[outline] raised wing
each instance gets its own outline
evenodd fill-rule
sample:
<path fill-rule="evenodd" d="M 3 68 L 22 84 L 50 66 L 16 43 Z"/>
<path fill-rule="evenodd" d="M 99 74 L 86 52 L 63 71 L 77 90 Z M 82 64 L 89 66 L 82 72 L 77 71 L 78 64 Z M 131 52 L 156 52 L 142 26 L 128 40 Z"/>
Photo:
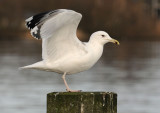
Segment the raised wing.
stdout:
<path fill-rule="evenodd" d="M 71 54 L 75 55 L 80 54 L 84 54 L 86 51 L 85 47 L 79 39 L 77 38 L 76 33 L 77 28 L 82 16 L 81 14 L 71 10 L 59 9 L 60 10 L 56 10 L 39 14 L 31 17 L 26 20 L 26 24 L 29 29 L 31 29 L 31 32 L 32 36 L 38 39 L 42 39 L 42 58 L 45 60 L 55 60 L 61 57 L 66 56 L 68 55 L 66 54 Z"/>

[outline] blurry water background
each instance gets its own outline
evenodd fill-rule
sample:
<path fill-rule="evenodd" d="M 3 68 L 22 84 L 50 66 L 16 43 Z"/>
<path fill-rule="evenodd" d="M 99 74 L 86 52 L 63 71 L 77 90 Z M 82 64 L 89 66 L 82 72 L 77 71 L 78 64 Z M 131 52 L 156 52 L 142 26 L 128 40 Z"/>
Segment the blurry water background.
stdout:
<path fill-rule="evenodd" d="M 69 85 L 72 89 L 80 89 L 84 91 L 110 91 L 118 93 L 118 113 L 159 113 L 160 109 L 160 56 L 160 42 L 142 42 L 136 41 L 134 42 L 121 42 L 121 46 L 117 46 L 111 43 L 106 44 L 103 56 L 97 64 L 91 69 L 87 71 L 77 74 L 67 76 L 67 80 Z M 23 41 L 1 41 L 0 44 L 0 109 L 1 113 L 46 113 L 46 94 L 50 92 L 59 91 L 65 91 L 65 87 L 60 75 L 52 72 L 47 72 L 32 70 L 25 70 L 19 71 L 18 67 L 34 63 L 41 60 L 41 43 L 35 40 L 27 40 Z"/>
<path fill-rule="evenodd" d="M 25 26 L 25 19 L 38 13 L 62 8 L 63 9 L 71 9 L 83 14 L 83 17 L 78 30 L 77 34 L 80 39 L 84 41 L 87 41 L 90 35 L 97 30 L 103 30 L 108 32 L 110 36 L 120 41 L 121 45 L 119 46 L 109 43 L 105 45 L 103 56 L 94 67 L 87 71 L 73 75 L 67 76 L 68 85 L 73 89 L 79 89 L 85 91 L 105 91 L 116 92 L 118 95 L 118 113 L 160 113 L 160 0 L 0 0 L 0 76 L 0 113 L 46 113 L 46 94 L 55 91 L 65 91 L 65 87 L 60 75 L 52 72 L 46 72 L 34 70 L 25 70 L 19 71 L 18 68 L 22 66 L 31 64 L 41 60 L 41 41 L 38 41 L 32 38 L 28 30 Z"/>

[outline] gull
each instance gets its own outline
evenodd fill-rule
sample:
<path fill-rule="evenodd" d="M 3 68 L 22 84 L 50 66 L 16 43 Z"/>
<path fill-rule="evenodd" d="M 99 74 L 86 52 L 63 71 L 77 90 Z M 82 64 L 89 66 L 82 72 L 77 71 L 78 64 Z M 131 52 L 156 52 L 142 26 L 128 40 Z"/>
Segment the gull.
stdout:
<path fill-rule="evenodd" d="M 118 41 L 110 37 L 109 34 L 104 31 L 99 31 L 95 32 L 90 36 L 90 40 L 87 42 L 81 42 L 77 37 L 76 33 L 78 25 L 82 17 L 83 16 L 79 13 L 72 10 L 64 9 L 59 9 L 51 11 L 42 13 L 41 13 L 26 19 L 26 26 L 31 30 L 31 34 L 34 38 L 38 39 L 42 39 L 42 61 L 26 66 L 19 68 L 22 69 L 35 69 L 39 70 L 55 72 L 61 74 L 62 74 L 62 78 L 66 87 L 67 92 L 79 92 L 82 90 L 74 90 L 70 89 L 65 79 L 65 76 L 81 72 L 90 69 L 99 59 L 102 55 L 103 51 L 103 48 L 106 43 L 111 42 L 116 44 L 119 45 Z"/>

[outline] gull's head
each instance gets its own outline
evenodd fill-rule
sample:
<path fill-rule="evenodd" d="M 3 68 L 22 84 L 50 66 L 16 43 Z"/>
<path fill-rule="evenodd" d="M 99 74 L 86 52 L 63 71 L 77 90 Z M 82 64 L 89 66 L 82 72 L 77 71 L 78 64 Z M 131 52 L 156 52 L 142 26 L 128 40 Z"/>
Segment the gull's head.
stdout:
<path fill-rule="evenodd" d="M 105 44 L 109 42 L 116 43 L 114 44 L 120 45 L 120 43 L 116 40 L 110 37 L 109 34 L 104 31 L 96 31 L 98 32 L 94 32 L 91 36 L 91 40 L 93 40 L 99 43 L 104 45 Z"/>

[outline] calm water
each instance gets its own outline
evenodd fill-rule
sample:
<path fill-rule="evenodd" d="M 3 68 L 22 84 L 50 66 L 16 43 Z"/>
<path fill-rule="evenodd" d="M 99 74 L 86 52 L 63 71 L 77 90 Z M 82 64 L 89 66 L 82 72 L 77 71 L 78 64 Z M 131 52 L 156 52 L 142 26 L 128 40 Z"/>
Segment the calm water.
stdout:
<path fill-rule="evenodd" d="M 67 77 L 67 81 L 72 89 L 80 89 L 84 91 L 112 91 L 118 93 L 118 113 L 160 113 L 160 42 L 121 42 L 121 46 L 116 46 L 112 44 L 107 44 L 103 55 L 99 62 L 91 69 L 87 71 L 78 74 L 72 75 Z M 46 94 L 50 92 L 59 91 L 65 91 L 65 87 L 61 78 L 61 75 L 55 73 L 38 71 L 34 70 L 27 70 L 19 71 L 18 67 L 34 63 L 41 60 L 41 43 L 34 41 L 26 40 L 28 41 L 10 41 L 12 42 L 2 41 L 0 43 L 0 113 L 46 113 Z"/>

